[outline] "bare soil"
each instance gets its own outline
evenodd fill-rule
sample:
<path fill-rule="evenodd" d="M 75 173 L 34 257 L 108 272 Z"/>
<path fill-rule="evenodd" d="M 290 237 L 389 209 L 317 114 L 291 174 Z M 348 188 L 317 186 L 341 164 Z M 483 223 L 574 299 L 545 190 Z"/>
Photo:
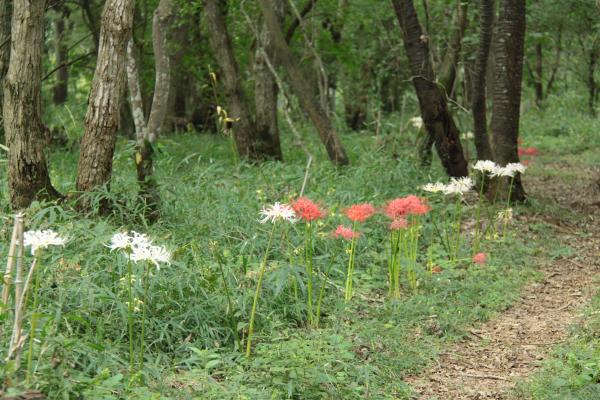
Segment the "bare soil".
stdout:
<path fill-rule="evenodd" d="M 483 325 L 471 330 L 468 338 L 447 348 L 441 353 L 436 365 L 417 376 L 406 377 L 406 381 L 412 385 L 418 399 L 511 399 L 510 389 L 519 381 L 534 373 L 553 346 L 565 340 L 572 325 L 578 323 L 582 307 L 591 299 L 598 286 L 596 277 L 600 270 L 600 195 L 598 170 L 582 167 L 573 162 L 563 160 L 556 164 L 533 169 L 532 173 L 526 177 L 525 184 L 531 196 L 556 202 L 564 209 L 575 211 L 579 217 L 570 219 L 567 212 L 556 215 L 536 214 L 519 216 L 519 224 L 522 228 L 521 237 L 527 238 L 529 224 L 540 221 L 551 224 L 555 233 L 547 239 L 556 242 L 556 246 L 569 246 L 574 250 L 572 255 L 560 258 L 538 268 L 545 275 L 542 279 L 525 287 L 519 300 L 508 309 Z"/>

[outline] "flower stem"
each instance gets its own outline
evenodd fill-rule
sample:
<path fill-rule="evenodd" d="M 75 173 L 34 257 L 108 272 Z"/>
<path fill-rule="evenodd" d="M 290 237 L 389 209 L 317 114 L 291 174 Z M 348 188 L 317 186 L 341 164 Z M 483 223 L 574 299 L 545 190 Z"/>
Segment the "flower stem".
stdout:
<path fill-rule="evenodd" d="M 248 335 L 246 345 L 246 357 L 249 358 L 251 354 L 251 341 L 253 333 L 256 312 L 263 278 L 266 268 L 267 261 L 273 238 L 275 230 L 275 224 L 273 224 L 266 249 L 261 263 L 260 268 L 259 276 L 254 296 L 248 330 Z"/>
<path fill-rule="evenodd" d="M 346 285 L 345 296 L 345 302 L 347 303 L 351 300 L 353 292 L 352 291 L 353 275 L 355 260 L 356 242 L 357 238 L 353 237 L 351 241 L 350 251 L 350 255 L 347 273 Z M 356 222 L 354 222 L 352 231 L 356 232 Z"/>
<path fill-rule="evenodd" d="M 128 281 L 128 324 L 129 346 L 129 360 L 130 374 L 134 374 L 134 349 L 133 326 L 133 309 L 134 305 L 133 303 L 132 282 L 132 271 L 131 254 L 128 253 L 128 271 L 127 275 Z"/>
<path fill-rule="evenodd" d="M 485 173 L 482 176 L 481 184 L 478 201 L 476 216 L 475 233 L 474 243 L 473 250 L 473 254 L 477 253 L 479 249 L 480 239 L 480 235 L 481 227 L 480 229 L 481 217 L 481 209 L 483 194 L 485 179 Z"/>
<path fill-rule="evenodd" d="M 142 318 L 141 325 L 140 350 L 139 358 L 140 360 L 140 367 L 139 371 L 141 374 L 144 368 L 144 364 L 145 358 L 144 359 L 145 336 L 145 326 L 147 306 L 148 291 L 149 281 L 149 273 L 150 269 L 148 265 L 145 265 L 143 288 Z"/>
<path fill-rule="evenodd" d="M 312 325 L 314 321 L 313 306 L 313 251 L 314 253 L 313 244 L 313 235 L 312 222 L 308 222 L 305 226 L 306 227 L 305 238 L 306 241 L 305 246 L 305 259 L 307 278 L 307 308 L 308 322 Z"/>
<path fill-rule="evenodd" d="M 27 360 L 26 383 L 29 385 L 31 381 L 31 377 L 33 370 L 33 349 L 35 338 L 37 326 L 37 320 L 38 316 L 37 312 L 38 304 L 38 296 L 40 281 L 39 276 L 39 272 L 34 270 L 35 278 L 34 276 L 33 299 L 32 312 L 30 329 L 29 338 L 29 347 L 28 351 Z M 38 258 L 37 254 L 35 258 Z"/>

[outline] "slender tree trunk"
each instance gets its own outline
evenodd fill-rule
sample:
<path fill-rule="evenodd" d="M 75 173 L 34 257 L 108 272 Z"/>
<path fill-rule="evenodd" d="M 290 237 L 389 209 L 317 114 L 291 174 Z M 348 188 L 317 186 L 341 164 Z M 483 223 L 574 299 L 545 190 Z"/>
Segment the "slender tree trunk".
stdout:
<path fill-rule="evenodd" d="M 290 83 L 304 111 L 308 114 L 316 128 L 323 143 L 324 143 L 330 159 L 337 165 L 347 165 L 349 161 L 342 144 L 338 137 L 326 112 L 311 92 L 306 78 L 302 72 L 296 59 L 285 41 L 281 28 L 278 23 L 277 17 L 274 11 L 274 4 L 273 0 L 259 0 L 259 5 L 266 23 L 270 32 L 273 45 L 281 63 L 285 68 L 290 79 Z"/>
<path fill-rule="evenodd" d="M 423 35 L 422 30 L 412 0 L 392 0 L 395 12 L 401 28 L 405 50 L 409 61 L 413 84 L 415 87 L 425 127 L 434 138 L 437 152 L 448 175 L 456 177 L 468 176 L 467 163 L 465 159 L 459 137 L 459 132 L 447 106 L 446 96 L 436 82 L 430 59 L 428 41 Z"/>
<path fill-rule="evenodd" d="M 171 79 L 170 72 L 170 59 L 167 51 L 168 37 L 167 33 L 173 17 L 173 5 L 171 0 L 160 0 L 159 4 L 153 15 L 153 30 L 152 34 L 155 59 L 155 83 L 153 100 L 147 124 L 144 115 L 142 97 L 139 82 L 139 74 L 136 59 L 133 53 L 133 37 L 129 42 L 127 48 L 127 73 L 128 83 L 131 99 L 132 112 L 136 129 L 136 137 L 137 141 L 135 159 L 138 183 L 140 187 L 139 196 L 146 206 L 146 215 L 151 221 L 155 221 L 159 216 L 160 200 L 159 188 L 153 175 L 153 146 L 157 139 L 164 122 L 167 110 Z"/>
<path fill-rule="evenodd" d="M 275 60 L 277 56 L 269 32 L 267 25 L 263 22 L 257 42 L 257 49 L 255 57 L 254 72 L 255 84 L 254 89 L 256 112 L 256 125 L 261 142 L 265 146 L 262 150 L 265 154 L 272 158 L 279 160 L 283 160 L 280 142 L 280 138 L 278 122 L 278 88 L 274 78 L 266 63 L 264 54 L 271 60 Z M 284 6 L 285 2 L 282 1 L 276 4 L 277 7 L 275 11 L 278 21 L 279 27 L 282 24 L 285 10 Z"/>
<path fill-rule="evenodd" d="M 85 131 L 81 142 L 78 166 L 77 185 L 77 191 L 90 191 L 103 185 L 109 185 L 112 172 L 112 161 L 114 153 L 125 74 L 125 67 L 126 45 L 131 34 L 133 18 L 134 0 L 107 0 L 103 11 L 97 64 L 92 84 L 85 121 Z"/>
<path fill-rule="evenodd" d="M 487 124 L 487 108 L 486 81 L 488 61 L 489 57 L 493 31 L 495 0 L 481 0 L 479 11 L 479 24 L 480 30 L 479 43 L 475 63 L 472 84 L 472 108 L 474 132 L 474 141 L 478 160 L 493 160 L 493 156 L 488 133 Z"/>
<path fill-rule="evenodd" d="M 25 208 L 36 198 L 56 199 L 60 195 L 51 184 L 44 152 L 45 147 L 41 111 L 41 82 L 45 0 L 14 0 L 13 7 L 10 63 L 4 82 L 4 92 L 3 119 L 7 145 L 10 150 L 8 154 L 8 183 L 11 206 L 15 209 Z"/>
<path fill-rule="evenodd" d="M 543 104 L 544 95 L 543 86 L 543 49 L 541 41 L 538 41 L 535 45 L 535 64 L 534 81 L 535 95 L 536 107 L 541 108 Z"/>
<path fill-rule="evenodd" d="M 0 143 L 4 143 L 4 132 L 2 120 L 3 88 L 3 80 L 8 70 L 10 57 L 11 39 L 11 28 L 12 6 L 12 0 L 0 0 Z"/>
<path fill-rule="evenodd" d="M 491 123 L 492 136 L 496 161 L 503 166 L 512 162 L 519 162 L 518 149 L 518 144 L 520 112 L 525 26 L 525 0 L 500 0 L 500 10 L 497 25 L 497 31 L 494 48 L 496 63 L 493 99 L 493 113 Z M 512 201 L 523 201 L 526 197 L 519 173 L 514 180 L 511 197 Z"/>
<path fill-rule="evenodd" d="M 597 83 L 595 79 L 595 72 L 598 60 L 598 55 L 599 51 L 593 46 L 589 53 L 588 72 L 588 81 L 589 99 L 589 103 L 588 101 L 590 115 L 595 116 L 596 114 L 596 110 L 595 106 L 597 95 L 598 88 Z"/>
<path fill-rule="evenodd" d="M 217 0 L 205 0 L 204 9 L 208 25 L 210 44 L 217 60 L 222 74 L 222 79 L 228 103 L 228 116 L 235 120 L 232 127 L 238 153 L 241 157 L 251 159 L 260 159 L 261 155 L 258 149 L 264 147 L 258 143 L 258 132 L 251 113 L 251 108 L 241 86 L 241 78 L 239 74 L 238 65 L 234 55 L 230 36 L 226 24 L 223 9 L 224 4 Z"/>
<path fill-rule="evenodd" d="M 555 56 L 553 65 L 551 71 L 550 76 L 546 84 L 545 97 L 548 97 L 552 90 L 556 75 L 557 72 L 560 65 L 560 61 L 562 52 L 562 34 L 563 26 L 559 26 L 556 40 L 555 45 Z"/>
<path fill-rule="evenodd" d="M 67 11 L 62 11 L 57 17 L 54 22 L 55 35 L 54 40 L 56 59 L 57 66 L 61 66 L 56 72 L 56 80 L 53 89 L 53 98 L 54 104 L 59 105 L 67 101 L 68 93 L 68 85 L 69 71 L 66 65 L 68 61 L 68 51 L 66 43 L 66 34 L 65 21 L 67 18 Z"/>
<path fill-rule="evenodd" d="M 441 62 L 437 69 L 438 71 L 437 75 L 439 83 L 447 98 L 451 97 L 455 86 L 457 68 L 460 58 L 462 44 L 462 40 L 468 24 L 468 3 L 461 0 L 456 0 L 456 15 L 450 40 Z M 435 142 L 435 138 L 425 127 L 421 129 L 421 139 L 419 143 L 418 149 L 422 166 L 427 166 L 431 165 L 432 157 L 432 147 Z"/>

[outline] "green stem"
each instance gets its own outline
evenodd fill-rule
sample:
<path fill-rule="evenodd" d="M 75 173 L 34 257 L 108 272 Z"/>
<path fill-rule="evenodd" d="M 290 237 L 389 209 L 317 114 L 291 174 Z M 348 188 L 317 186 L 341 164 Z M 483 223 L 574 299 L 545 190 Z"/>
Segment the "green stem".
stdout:
<path fill-rule="evenodd" d="M 128 253 L 128 311 L 128 324 L 129 346 L 129 360 L 130 374 L 134 374 L 134 349 L 133 326 L 133 307 L 132 278 L 132 270 L 131 255 Z"/>
<path fill-rule="evenodd" d="M 307 277 L 307 309 L 308 321 L 311 326 L 314 322 L 313 305 L 312 300 L 313 302 L 313 241 L 312 222 L 305 223 L 305 261 Z"/>
<path fill-rule="evenodd" d="M 33 349 L 35 338 L 36 331 L 37 327 L 37 321 L 38 295 L 40 283 L 39 274 L 38 270 L 33 271 L 35 275 L 34 279 L 33 296 L 33 301 L 31 321 L 29 337 L 29 346 L 27 360 L 26 382 L 28 386 L 31 381 L 30 381 L 33 370 Z M 36 254 L 36 259 L 39 256 Z M 38 260 L 35 260 L 36 265 Z"/>
<path fill-rule="evenodd" d="M 266 268 L 267 261 L 273 238 L 275 230 L 275 225 L 274 223 L 269 237 L 268 244 L 263 257 L 260 267 L 259 277 L 255 291 L 249 324 L 247 341 L 246 346 L 246 357 L 249 358 L 251 354 L 251 341 L 253 333 L 256 312 L 260 293 L 263 278 Z"/>
<path fill-rule="evenodd" d="M 142 315 L 141 326 L 140 349 L 139 360 L 140 358 L 140 367 L 139 371 L 141 374 L 144 368 L 144 364 L 145 332 L 145 326 L 147 307 L 148 292 L 149 280 L 149 273 L 150 269 L 148 265 L 145 265 L 143 288 Z"/>
<path fill-rule="evenodd" d="M 351 242 L 350 251 L 350 255 L 347 273 L 346 285 L 345 296 L 345 302 L 347 303 L 351 300 L 352 296 L 352 286 L 353 276 L 355 257 L 356 241 L 357 237 L 353 237 Z M 352 230 L 355 232 L 356 230 L 356 222 L 354 222 Z"/>
<path fill-rule="evenodd" d="M 461 200 L 463 199 L 458 195 L 455 207 L 455 236 L 456 234 L 455 241 L 453 251 L 452 260 L 454 263 L 458 259 L 460 251 L 460 241 L 462 213 L 462 204 Z"/>
<path fill-rule="evenodd" d="M 512 192 L 515 176 L 512 176 L 511 178 L 508 195 L 507 200 L 506 210 L 510 209 L 510 204 Z M 503 239 L 507 238 L 506 237 L 508 221 L 506 217 L 504 220 L 503 233 Z"/>
<path fill-rule="evenodd" d="M 479 249 L 480 239 L 480 231 L 481 213 L 481 209 L 485 179 L 485 173 L 483 173 L 482 176 L 481 184 L 478 201 L 476 216 L 475 234 L 473 250 L 473 254 L 477 253 Z"/>

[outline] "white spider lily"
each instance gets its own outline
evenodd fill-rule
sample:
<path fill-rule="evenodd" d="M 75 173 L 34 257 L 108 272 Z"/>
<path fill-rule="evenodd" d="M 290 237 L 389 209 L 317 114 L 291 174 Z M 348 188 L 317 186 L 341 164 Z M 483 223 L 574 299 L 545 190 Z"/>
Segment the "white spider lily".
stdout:
<path fill-rule="evenodd" d="M 497 172 L 500 167 L 494 162 L 490 160 L 478 160 L 473 167 L 473 169 L 474 169 L 481 172 L 482 173 L 489 173 L 493 175 Z"/>
<path fill-rule="evenodd" d="M 444 194 L 449 195 L 455 194 L 462 195 L 467 192 L 471 190 L 474 185 L 474 183 L 470 177 L 463 177 L 459 178 L 452 178 L 450 183 L 445 186 L 444 190 Z"/>
<path fill-rule="evenodd" d="M 504 176 L 514 177 L 516 173 L 520 173 L 520 174 L 524 173 L 527 167 L 524 165 L 520 163 L 508 163 L 503 169 Z"/>
<path fill-rule="evenodd" d="M 131 239 L 127 232 L 121 233 L 120 232 L 114 234 L 111 239 L 111 243 L 107 246 L 112 250 L 123 249 L 121 250 L 131 249 L 132 245 Z"/>
<path fill-rule="evenodd" d="M 499 211 L 497 215 L 497 220 L 506 223 L 512 221 L 513 217 L 513 212 L 512 208 L 507 208 L 507 209 Z"/>
<path fill-rule="evenodd" d="M 258 221 L 262 224 L 269 222 L 274 223 L 279 220 L 287 221 L 294 224 L 297 220 L 296 215 L 294 211 L 289 205 L 277 202 L 272 205 L 263 207 L 263 208 L 260 212 L 261 217 L 263 218 Z"/>
<path fill-rule="evenodd" d="M 423 186 L 422 185 L 422 190 L 433 193 L 444 192 L 446 188 L 446 185 L 440 182 L 435 182 L 437 183 L 429 183 Z"/>
<path fill-rule="evenodd" d="M 423 121 L 421 117 L 419 116 L 417 116 L 410 119 L 410 121 L 412 126 L 418 129 L 421 129 L 423 125 Z"/>
<path fill-rule="evenodd" d="M 24 233 L 24 246 L 31 246 L 31 254 L 35 255 L 38 249 L 44 249 L 50 246 L 64 246 L 66 242 L 66 239 L 61 237 L 55 232 L 51 230 L 38 230 L 34 231 L 28 231 Z"/>

